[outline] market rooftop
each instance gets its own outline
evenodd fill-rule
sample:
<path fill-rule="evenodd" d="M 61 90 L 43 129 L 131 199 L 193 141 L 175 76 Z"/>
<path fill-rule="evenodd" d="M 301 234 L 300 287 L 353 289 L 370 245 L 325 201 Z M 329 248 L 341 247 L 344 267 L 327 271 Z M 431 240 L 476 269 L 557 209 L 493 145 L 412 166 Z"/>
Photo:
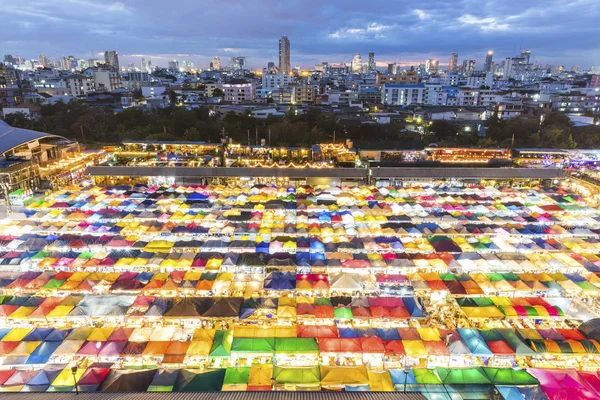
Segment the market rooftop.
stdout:
<path fill-rule="evenodd" d="M 517 396 L 531 398 L 544 394 L 556 399 L 568 392 L 591 398 L 598 395 L 600 360 L 600 214 L 593 198 L 578 195 L 566 181 L 557 186 L 508 186 L 426 182 L 404 186 L 200 185 L 70 186 L 31 203 L 0 223 L 0 388 L 3 392 L 148 392 L 236 392 L 235 396 L 254 396 L 240 392 L 264 391 L 329 390 L 385 392 L 418 392 L 426 398 Z M 351 395 L 376 399 L 377 393 Z M 324 393 L 311 398 L 336 396 Z"/>

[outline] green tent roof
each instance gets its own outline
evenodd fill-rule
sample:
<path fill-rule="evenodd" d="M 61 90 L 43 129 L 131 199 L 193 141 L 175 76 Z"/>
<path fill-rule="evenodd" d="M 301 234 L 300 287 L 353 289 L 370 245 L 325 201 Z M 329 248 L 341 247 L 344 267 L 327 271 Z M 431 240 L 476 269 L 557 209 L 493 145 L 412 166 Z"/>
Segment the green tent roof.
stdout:
<path fill-rule="evenodd" d="M 352 319 L 353 317 L 352 311 L 351 308 L 347 307 L 336 307 L 334 310 L 334 318 L 337 319 Z"/>
<path fill-rule="evenodd" d="M 277 338 L 275 342 L 275 353 L 318 353 L 319 351 L 318 345 L 315 338 Z"/>
<path fill-rule="evenodd" d="M 273 377 L 278 384 L 304 384 L 319 383 L 321 382 L 320 371 L 319 367 L 300 368 L 291 367 L 293 368 L 284 368 L 275 366 L 273 372 Z"/>
<path fill-rule="evenodd" d="M 247 384 L 249 379 L 250 367 L 230 367 L 226 370 L 224 378 L 223 384 Z"/>
<path fill-rule="evenodd" d="M 211 357 L 229 357 L 231 352 L 232 345 L 233 339 L 233 331 L 229 330 L 217 330 L 214 337 L 212 346 L 209 355 Z"/>
<path fill-rule="evenodd" d="M 498 385 L 538 385 L 539 381 L 525 370 L 508 368 L 481 368 L 485 374 L 493 384 Z"/>
<path fill-rule="evenodd" d="M 426 369 L 416 369 L 412 371 L 414 372 L 415 379 L 418 384 L 433 385 L 438 385 L 442 383 L 442 382 L 434 370 Z"/>
<path fill-rule="evenodd" d="M 273 353 L 275 350 L 275 338 L 234 338 L 232 343 L 231 352 L 240 353 Z"/>
<path fill-rule="evenodd" d="M 482 368 L 447 369 L 445 368 L 436 368 L 436 371 L 444 385 L 459 385 L 482 384 L 491 384 L 492 382 L 485 373 Z"/>

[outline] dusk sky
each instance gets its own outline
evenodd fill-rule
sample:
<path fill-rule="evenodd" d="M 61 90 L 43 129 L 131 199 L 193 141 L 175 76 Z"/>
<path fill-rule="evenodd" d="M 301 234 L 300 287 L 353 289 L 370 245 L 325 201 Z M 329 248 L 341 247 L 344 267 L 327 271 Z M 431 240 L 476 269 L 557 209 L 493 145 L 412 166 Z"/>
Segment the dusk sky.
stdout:
<path fill-rule="evenodd" d="M 132 62 L 138 64 L 142 55 L 152 58 L 154 65 L 166 65 L 169 59 L 192 60 L 199 68 L 205 67 L 213 56 L 221 56 L 224 66 L 233 55 L 247 56 L 249 65 L 255 68 L 264 67 L 268 61 L 277 61 L 278 38 L 286 33 L 291 41 L 292 64 L 309 68 L 321 61 L 350 62 L 353 54 L 359 51 L 365 60 L 369 51 L 374 51 L 380 66 L 388 62 L 417 63 L 429 58 L 439 58 L 442 64 L 447 64 L 451 52 L 459 52 L 459 59 L 475 58 L 480 68 L 487 49 L 493 49 L 497 62 L 524 49 L 531 49 L 534 63 L 562 64 L 569 69 L 574 63 L 584 68 L 600 64 L 600 0 L 483 0 L 383 1 L 329 0 L 277 1 L 273 0 L 245 1 L 234 0 L 196 1 L 129 0 L 118 2 L 99 0 L 34 0 L 20 1 L 0 0 L 2 19 L 0 26 L 0 52 L 32 58 L 43 52 L 51 58 L 72 55 L 78 58 L 91 58 L 92 54 L 114 49 L 119 52 L 122 65 Z"/>

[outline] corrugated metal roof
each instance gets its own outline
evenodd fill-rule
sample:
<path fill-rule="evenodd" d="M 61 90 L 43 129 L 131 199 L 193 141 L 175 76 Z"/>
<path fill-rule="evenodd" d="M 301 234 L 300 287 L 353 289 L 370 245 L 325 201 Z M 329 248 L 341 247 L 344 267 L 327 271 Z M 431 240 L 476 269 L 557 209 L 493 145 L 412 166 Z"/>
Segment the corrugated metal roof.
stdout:
<path fill-rule="evenodd" d="M 337 178 L 366 178 L 366 169 L 354 168 L 248 168 L 219 167 L 215 168 L 205 167 L 150 167 L 116 166 L 112 167 L 106 166 L 93 166 L 87 168 L 86 174 L 92 176 L 120 176 L 143 177 L 161 176 L 186 177 L 284 177 L 301 178 L 318 177 L 322 178 L 326 177 Z"/>
<path fill-rule="evenodd" d="M 64 137 L 30 130 L 19 128 L 14 128 L 0 119 L 0 155 L 16 147 L 32 141 L 44 138 L 58 138 L 65 139 Z"/>
<path fill-rule="evenodd" d="M 176 393 L 149 393 L 145 392 L 135 393 L 107 393 L 99 392 L 74 394 L 76 393 L 1 393 L 0 398 L 10 400 L 225 400 L 342 400 L 423 400 L 427 398 L 419 393 L 381 392 L 334 392 L 312 391 L 308 392 L 296 391 L 278 391 L 276 392 L 210 392 Z"/>
<path fill-rule="evenodd" d="M 557 168 L 471 168 L 451 168 L 403 167 L 383 167 L 371 169 L 373 178 L 434 178 L 438 179 L 445 178 L 472 179 L 560 179 L 564 178 L 564 170 Z"/>
<path fill-rule="evenodd" d="M 239 168 L 220 167 L 216 168 L 202 167 L 160 167 L 108 166 L 92 166 L 87 168 L 86 174 L 92 176 L 116 176 L 149 177 L 168 176 L 185 178 L 198 177 L 270 177 L 311 178 L 329 178 L 366 179 L 368 170 L 361 168 Z M 564 178 L 564 170 L 556 168 L 448 168 L 411 167 L 383 167 L 371 169 L 373 178 L 426 178 L 489 179 L 559 179 Z"/>

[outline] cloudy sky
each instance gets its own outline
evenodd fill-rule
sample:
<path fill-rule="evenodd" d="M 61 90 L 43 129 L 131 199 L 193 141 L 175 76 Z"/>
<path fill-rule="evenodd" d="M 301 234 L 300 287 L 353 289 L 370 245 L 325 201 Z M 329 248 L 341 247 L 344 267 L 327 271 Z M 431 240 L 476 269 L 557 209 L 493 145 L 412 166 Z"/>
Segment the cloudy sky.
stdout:
<path fill-rule="evenodd" d="M 206 66 L 212 57 L 217 55 L 226 60 L 235 55 L 247 56 L 250 67 L 263 67 L 269 61 L 276 61 L 279 35 L 287 34 L 291 42 L 292 64 L 310 67 L 321 61 L 349 62 L 355 52 L 360 52 L 366 59 L 368 51 L 374 51 L 381 66 L 388 62 L 414 63 L 438 57 L 443 65 L 447 63 L 451 52 L 459 52 L 459 59 L 474 58 L 480 67 L 487 50 L 494 49 L 496 61 L 517 53 L 522 49 L 531 48 L 534 62 L 565 65 L 569 69 L 574 63 L 584 68 L 600 64 L 600 0 L 431 0 L 420 2 L 404 0 L 290 0 L 286 1 L 266 0 L 181 0 L 177 1 L 151 0 L 32 0 L 22 1 L 0 0 L 3 17 L 0 26 L 0 52 L 34 58 L 43 52 L 51 58 L 72 55 L 78 58 L 90 58 L 92 53 L 115 49 L 120 53 L 121 64 L 132 62 L 139 64 L 141 56 L 150 57 L 156 65 L 166 65 L 168 59 L 191 60 L 199 67 Z"/>

